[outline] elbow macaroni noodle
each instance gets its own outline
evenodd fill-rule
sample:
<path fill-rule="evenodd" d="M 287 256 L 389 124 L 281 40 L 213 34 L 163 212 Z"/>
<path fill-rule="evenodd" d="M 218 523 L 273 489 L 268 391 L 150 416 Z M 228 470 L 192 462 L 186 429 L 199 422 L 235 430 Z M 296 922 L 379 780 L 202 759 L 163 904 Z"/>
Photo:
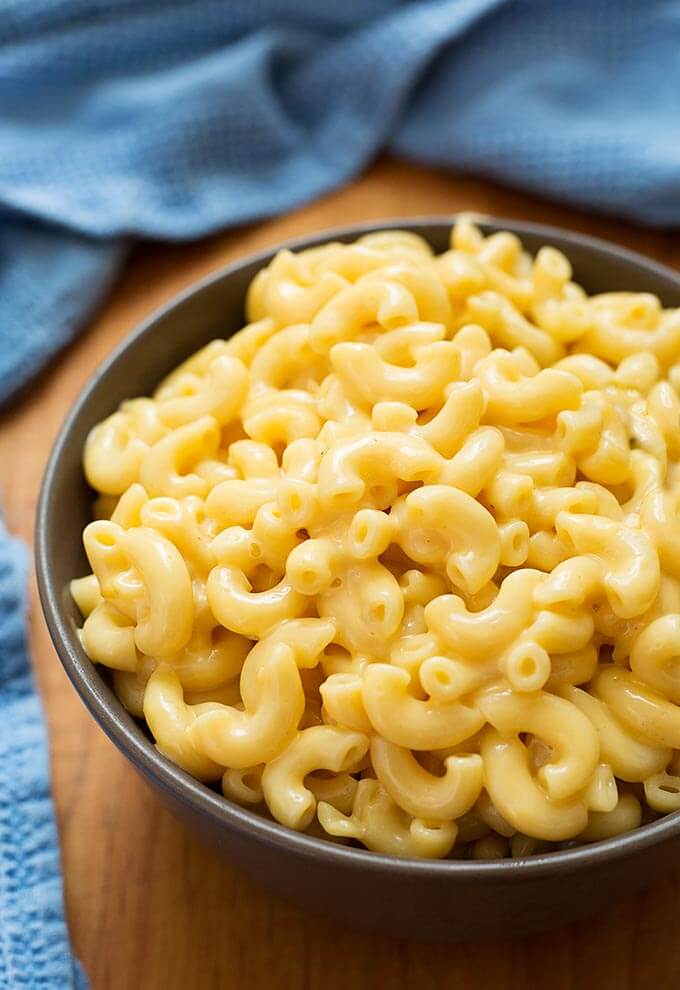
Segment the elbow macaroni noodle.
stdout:
<path fill-rule="evenodd" d="M 439 256 L 416 234 L 392 230 L 294 253 L 283 251 L 252 282 L 247 299 L 248 326 L 228 340 L 214 340 L 164 380 L 153 397 L 129 400 L 90 433 L 84 455 L 85 476 L 101 497 L 83 540 L 92 573 L 71 583 L 72 595 L 83 616 L 81 643 L 92 660 L 111 669 L 115 690 L 132 715 L 145 719 L 161 753 L 201 780 L 220 783 L 226 798 L 269 813 L 285 826 L 396 856 L 513 857 L 613 836 L 680 806 L 680 312 L 664 310 L 654 295 L 621 291 L 590 297 L 572 279 L 568 259 L 549 246 L 532 256 L 506 231 L 485 236 L 465 218 L 452 229 L 450 249 Z"/>

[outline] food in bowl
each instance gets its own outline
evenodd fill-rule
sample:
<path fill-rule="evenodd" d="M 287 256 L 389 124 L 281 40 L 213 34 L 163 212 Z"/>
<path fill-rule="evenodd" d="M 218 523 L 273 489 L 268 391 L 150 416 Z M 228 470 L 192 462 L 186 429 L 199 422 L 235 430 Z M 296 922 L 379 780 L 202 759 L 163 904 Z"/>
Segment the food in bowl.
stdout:
<path fill-rule="evenodd" d="M 131 713 L 145 719 L 160 751 L 196 778 L 220 784 L 228 799 L 267 810 L 282 824 L 398 856 L 498 858 L 606 838 L 680 807 L 680 562 L 677 517 L 680 444 L 680 312 L 664 311 L 654 295 L 621 291 L 588 297 L 574 281 L 565 255 L 545 246 L 532 259 L 512 233 L 483 234 L 464 219 L 453 227 L 450 249 L 437 257 L 418 235 L 396 231 L 365 235 L 354 242 L 281 253 L 252 282 L 247 301 L 248 327 L 200 350 L 160 384 L 153 398 L 130 399 L 89 434 L 84 456 L 86 479 L 101 494 L 83 540 L 93 573 L 71 583 L 84 620 L 80 640 L 91 659 L 112 669 L 115 691 Z"/>

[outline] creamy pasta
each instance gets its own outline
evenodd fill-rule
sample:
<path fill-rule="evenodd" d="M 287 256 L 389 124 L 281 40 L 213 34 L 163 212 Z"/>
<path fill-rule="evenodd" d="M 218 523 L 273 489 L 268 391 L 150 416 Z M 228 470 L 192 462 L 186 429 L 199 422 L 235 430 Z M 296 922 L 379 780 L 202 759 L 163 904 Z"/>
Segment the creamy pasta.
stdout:
<path fill-rule="evenodd" d="M 399 856 L 514 857 L 613 836 L 680 807 L 680 311 L 665 310 L 654 295 L 622 291 L 590 296 L 574 281 L 567 257 L 548 245 L 531 257 L 508 231 L 485 236 L 471 220 L 461 219 L 452 230 L 449 250 L 437 256 L 418 235 L 392 230 L 298 252 L 282 251 L 254 278 L 247 296 L 248 325 L 227 340 L 214 340 L 162 381 L 152 398 L 132 398 L 90 432 L 84 454 L 85 477 L 99 495 L 83 541 L 92 572 L 70 586 L 84 620 L 79 636 L 90 659 L 111 669 L 116 692 L 130 713 L 146 722 L 160 752 L 201 781 L 220 782 L 225 798 L 264 811 L 287 827 Z"/>

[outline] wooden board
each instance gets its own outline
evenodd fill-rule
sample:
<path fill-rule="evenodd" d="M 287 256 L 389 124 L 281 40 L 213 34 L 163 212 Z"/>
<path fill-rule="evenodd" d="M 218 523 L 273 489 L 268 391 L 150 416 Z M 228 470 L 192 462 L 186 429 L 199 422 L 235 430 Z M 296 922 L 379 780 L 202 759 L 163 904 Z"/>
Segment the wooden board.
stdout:
<path fill-rule="evenodd" d="M 67 681 L 51 645 L 32 588 L 31 650 L 49 721 L 55 802 L 62 846 L 67 911 L 74 944 L 96 990 L 103 988 L 298 988 L 352 990 L 373 987 L 449 987 L 518 990 L 533 988 L 668 988 L 680 986 L 680 954 L 676 918 L 680 884 L 669 863 L 669 878 L 641 897 L 621 904 L 608 916 L 526 940 L 447 946 L 379 938 L 347 931 L 273 899 L 199 845 L 169 815 L 90 718 Z M 389 161 L 380 161 L 350 186 L 284 218 L 223 234 L 186 247 L 147 245 L 137 250 L 106 306 L 85 335 L 61 357 L 18 406 L 0 419 L 0 479 L 8 526 L 30 542 L 38 487 L 53 436 L 75 395 L 107 353 L 153 309 L 202 276 L 236 258 L 289 237 L 360 220 L 472 210 L 560 225 L 616 240 L 680 268 L 680 243 L 675 235 L 650 232 L 565 209 L 479 181 Z"/>

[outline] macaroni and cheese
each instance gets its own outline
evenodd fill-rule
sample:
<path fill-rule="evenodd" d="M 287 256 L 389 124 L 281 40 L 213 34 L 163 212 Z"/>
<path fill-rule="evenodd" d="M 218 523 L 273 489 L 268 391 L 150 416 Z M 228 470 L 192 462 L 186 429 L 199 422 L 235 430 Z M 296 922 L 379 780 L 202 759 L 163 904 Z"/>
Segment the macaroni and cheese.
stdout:
<path fill-rule="evenodd" d="M 81 642 L 90 659 L 111 669 L 116 692 L 131 714 L 145 720 L 160 752 L 201 781 L 220 783 L 226 798 L 268 813 L 289 827 L 396 856 L 514 857 L 611 836 L 680 808 L 680 311 L 665 310 L 654 295 L 622 291 L 590 296 L 573 280 L 568 258 L 547 245 L 532 258 L 511 232 L 484 234 L 465 217 L 452 230 L 449 250 L 438 255 L 416 234 L 391 230 L 293 253 L 283 250 L 253 280 L 246 299 L 248 325 L 227 340 L 213 340 L 162 381 L 152 398 L 132 398 L 90 432 L 84 454 L 85 475 L 99 495 L 83 541 L 92 572 L 70 586 L 82 616 Z"/>

